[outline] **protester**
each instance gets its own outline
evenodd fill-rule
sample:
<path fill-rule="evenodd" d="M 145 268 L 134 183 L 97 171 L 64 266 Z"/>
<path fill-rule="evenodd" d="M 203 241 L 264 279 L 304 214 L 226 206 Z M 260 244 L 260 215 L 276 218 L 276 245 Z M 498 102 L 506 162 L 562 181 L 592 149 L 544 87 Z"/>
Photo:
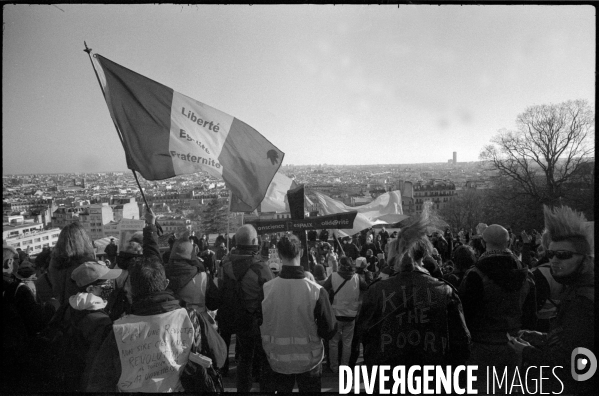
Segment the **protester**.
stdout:
<path fill-rule="evenodd" d="M 487 388 L 487 367 L 493 366 L 497 370 L 508 369 L 508 377 L 512 375 L 518 363 L 516 356 L 508 345 L 507 335 L 516 336 L 522 328 L 531 328 L 534 324 L 536 305 L 534 290 L 534 282 L 532 277 L 508 248 L 509 242 L 509 233 L 504 227 L 494 224 L 486 228 L 482 235 L 487 250 L 479 259 L 473 269 L 467 273 L 461 285 L 460 294 L 468 327 L 472 335 L 473 344 L 472 353 L 468 364 L 477 365 L 481 368 L 475 387 L 481 391 Z"/>
<path fill-rule="evenodd" d="M 387 244 L 390 238 L 389 232 L 384 228 L 386 227 L 382 227 L 382 228 L 378 235 L 381 237 L 381 252 L 384 251 L 385 247 Z"/>
<path fill-rule="evenodd" d="M 145 256 L 129 268 L 133 301 L 131 314 L 116 321 L 94 360 L 90 381 L 86 391 L 91 392 L 110 392 L 125 391 L 148 392 L 169 392 L 184 391 L 180 379 L 189 357 L 194 337 L 202 331 L 190 318 L 186 310 L 180 306 L 179 302 L 167 287 L 169 283 L 159 256 Z"/>
<path fill-rule="evenodd" d="M 262 285 L 272 279 L 273 275 L 266 263 L 260 257 L 257 232 L 252 225 L 244 225 L 238 229 L 235 235 L 237 246 L 236 250 L 224 258 L 223 263 L 222 274 L 219 278 L 219 306 L 217 316 L 217 320 L 224 334 L 223 338 L 227 341 L 227 335 L 236 334 L 236 341 L 239 345 L 240 361 L 237 370 L 236 384 L 238 392 L 250 392 L 252 384 L 252 368 L 254 364 L 261 368 L 264 364 L 265 358 L 262 350 L 255 347 L 262 344 L 259 324 L 262 319 L 262 308 L 261 304 L 263 297 Z M 264 389 L 265 383 L 262 375 L 260 381 L 260 389 Z M 237 294 L 237 287 L 241 288 L 241 299 Z M 237 316 L 242 316 L 241 320 Z"/>
<path fill-rule="evenodd" d="M 305 274 L 300 262 L 302 250 L 299 238 L 294 235 L 282 237 L 276 246 L 283 264 L 280 276 L 264 284 L 264 298 L 262 302 L 263 322 L 261 326 L 262 342 L 270 367 L 267 391 L 292 392 L 296 380 L 300 392 L 321 392 L 322 359 L 324 355 L 323 342 L 331 338 L 335 332 L 335 320 L 332 313 L 328 295 L 323 287 L 305 278 Z M 304 339 L 308 342 L 288 342 L 290 341 Z"/>
<path fill-rule="evenodd" d="M 592 226 L 589 226 L 584 215 L 567 207 L 551 208 L 544 206 L 545 226 L 550 242 L 546 253 L 550 261 L 550 269 L 554 279 L 565 287 L 557 316 L 548 333 L 541 333 L 533 331 L 521 331 L 518 338 L 511 339 L 510 345 L 529 366 L 544 365 L 554 367 L 554 375 L 550 377 L 551 385 L 545 388 L 548 392 L 570 394 L 595 394 L 598 385 L 597 374 L 584 381 L 579 381 L 571 375 L 571 366 L 574 371 L 574 358 L 573 351 L 577 348 L 584 348 L 595 352 L 594 343 L 596 334 L 595 330 L 594 251 L 594 234 Z"/>
<path fill-rule="evenodd" d="M 350 240 L 348 239 L 344 239 L 343 243 L 343 252 L 344 250 L 346 256 L 352 258 L 352 260 L 356 260 L 359 255 L 359 249 L 356 243 L 356 241 L 355 237 Z"/>
<path fill-rule="evenodd" d="M 3 281 L 2 288 L 3 350 L 2 363 L 3 377 L 0 390 L 4 393 L 10 393 L 21 392 L 25 389 L 29 389 L 30 373 L 35 369 L 35 351 L 30 350 L 35 334 L 42 330 L 50 319 L 54 311 L 53 309 L 45 309 L 40 305 L 36 303 L 34 296 L 30 289 L 14 276 L 13 269 L 17 261 L 15 257 L 18 253 L 14 248 L 3 244 Z"/>
<path fill-rule="evenodd" d="M 20 279 L 22 284 L 23 284 L 29 288 L 34 296 L 34 298 L 37 302 L 37 298 L 35 282 L 37 279 L 36 274 L 36 270 L 34 264 L 27 260 L 21 262 L 17 271 L 16 277 Z"/>
<path fill-rule="evenodd" d="M 373 242 L 373 238 L 371 234 L 368 234 L 366 241 L 366 243 L 362 245 L 362 247 L 360 251 L 360 256 L 365 257 L 366 255 L 367 250 L 371 250 L 375 253 L 378 252 L 377 248 Z"/>
<path fill-rule="evenodd" d="M 71 277 L 80 291 L 69 298 L 69 306 L 62 322 L 73 328 L 69 334 L 70 340 L 67 346 L 68 351 L 64 351 L 63 361 L 60 369 L 64 377 L 63 390 L 69 392 L 80 392 L 85 390 L 93 374 L 92 369 L 93 361 L 106 337 L 111 329 L 112 322 L 104 309 L 107 303 L 107 299 L 114 287 L 112 282 L 122 273 L 120 269 L 110 269 L 101 261 L 84 263 L 73 270 Z"/>
<path fill-rule="evenodd" d="M 453 253 L 452 259 L 453 267 L 453 272 L 443 275 L 443 279 L 444 279 L 457 289 L 459 289 L 467 270 L 474 266 L 477 260 L 475 252 L 470 246 L 459 246 Z"/>
<path fill-rule="evenodd" d="M 115 265 L 118 252 L 118 247 L 115 242 L 115 238 L 110 238 L 110 242 L 104 249 L 105 255 L 106 253 L 106 258 L 109 260 L 113 267 Z"/>
<path fill-rule="evenodd" d="M 367 270 L 371 273 L 374 274 L 378 272 L 378 260 L 376 256 L 374 256 L 373 252 L 370 248 L 366 251 L 366 255 L 364 258 L 366 265 Z"/>
<path fill-rule="evenodd" d="M 113 322 L 125 314 L 131 313 L 131 307 L 133 303 L 133 297 L 131 287 L 131 281 L 129 277 L 129 267 L 140 261 L 146 257 L 156 257 L 160 263 L 162 262 L 157 240 L 156 217 L 152 210 L 147 207 L 144 216 L 146 225 L 142 231 L 134 233 L 128 242 L 127 247 L 125 251 L 120 251 L 117 257 L 117 268 L 123 270 L 121 274 L 115 281 L 115 289 L 113 294 L 109 297 L 106 309 Z"/>
<path fill-rule="evenodd" d="M 425 231 L 434 224 L 427 209 L 415 223 L 402 229 L 397 239 L 390 243 L 391 262 L 399 261 L 399 275 L 373 283 L 365 294 L 359 320 L 365 344 L 364 355 L 364 364 L 368 367 L 375 365 L 405 365 L 406 371 L 413 365 L 457 365 L 464 364 L 470 353 L 470 335 L 463 316 L 460 301 L 455 290 L 444 282 L 431 277 L 422 267 L 422 258 L 433 249 Z M 419 334 L 418 341 L 407 342 L 406 333 Z M 421 309 L 426 311 L 426 320 L 413 320 Z M 434 302 L 429 299 L 431 295 L 437 296 Z"/>
<path fill-rule="evenodd" d="M 218 246 L 218 247 L 216 251 L 216 258 L 217 262 L 223 260 L 224 257 L 228 254 L 228 250 L 224 242 L 221 242 Z"/>
<path fill-rule="evenodd" d="M 57 309 L 59 305 L 58 301 L 54 296 L 52 285 L 48 271 L 51 258 L 51 249 L 46 249 L 36 258 L 35 262 L 37 270 L 37 274 L 35 282 L 36 294 L 36 299 L 39 304 L 52 304 Z"/>
<path fill-rule="evenodd" d="M 96 257 L 93 245 L 91 239 L 83 227 L 77 222 L 69 224 L 62 229 L 60 233 L 56 244 L 52 252 L 52 256 L 49 267 L 49 273 L 54 295 L 57 298 L 61 305 L 67 302 L 68 298 L 78 292 L 75 282 L 71 282 L 71 274 L 74 269 L 81 264 L 88 261 L 95 261 Z"/>
<path fill-rule="evenodd" d="M 332 308 L 337 320 L 337 331 L 329 343 L 330 370 L 337 375 L 339 368 L 339 364 L 348 365 L 351 351 L 351 347 L 355 324 L 356 317 L 359 311 L 360 303 L 359 298 L 360 294 L 360 290 L 366 290 L 367 286 L 366 282 L 360 282 L 360 277 L 355 272 L 353 261 L 344 255 L 340 260 L 339 271 L 332 274 L 325 282 L 324 287 L 329 294 L 333 296 Z M 340 362 L 338 358 L 338 345 L 340 340 L 342 345 L 342 356 Z"/>
<path fill-rule="evenodd" d="M 323 286 L 327 277 L 327 273 L 326 275 L 325 269 L 321 264 L 317 264 L 314 269 L 313 274 L 315 280 L 319 285 Z"/>
<path fill-rule="evenodd" d="M 328 244 L 329 234 L 329 233 L 327 229 L 323 229 L 319 234 L 319 238 L 318 238 L 320 242 L 327 242 Z"/>
<path fill-rule="evenodd" d="M 360 286 L 359 301 L 359 306 L 358 313 L 354 322 L 357 323 L 359 319 L 359 314 L 363 299 L 363 295 L 375 278 L 374 273 L 368 270 L 366 257 L 358 257 L 355 263 L 355 270 L 356 274 L 359 278 Z M 348 364 L 352 367 L 355 366 L 360 352 L 360 346 L 362 343 L 361 335 L 359 326 L 355 325 L 354 328 L 351 346 L 351 351 Z"/>

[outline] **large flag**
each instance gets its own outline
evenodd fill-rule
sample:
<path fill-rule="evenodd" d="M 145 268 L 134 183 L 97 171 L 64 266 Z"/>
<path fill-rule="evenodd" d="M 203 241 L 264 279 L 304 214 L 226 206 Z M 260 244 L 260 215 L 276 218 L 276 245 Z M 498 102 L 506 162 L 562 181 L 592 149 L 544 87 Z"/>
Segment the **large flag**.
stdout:
<path fill-rule="evenodd" d="M 257 208 L 261 212 L 290 212 L 287 196 L 287 191 L 297 187 L 297 183 L 292 179 L 280 172 L 277 172 L 269 185 L 264 198 Z M 231 200 L 231 206 L 230 210 L 233 212 L 249 212 L 253 210 L 250 205 L 245 204 L 239 197 L 232 193 Z"/>
<path fill-rule="evenodd" d="M 99 71 L 111 117 L 121 133 L 129 169 L 137 171 L 147 180 L 161 180 L 180 175 L 205 171 L 214 176 L 223 179 L 227 187 L 243 202 L 253 209 L 259 205 L 282 162 L 284 154 L 257 131 L 238 119 L 182 94 L 96 54 L 95 57 L 100 65 Z"/>
<path fill-rule="evenodd" d="M 354 207 L 347 206 L 342 202 L 335 200 L 319 192 L 314 192 L 320 204 L 320 206 L 326 215 L 351 211 L 356 211 L 358 212 L 352 229 L 348 229 L 338 230 L 338 234 L 342 236 L 352 235 L 374 225 L 395 223 L 410 217 L 403 214 L 401 203 L 401 196 L 399 191 L 394 191 L 383 194 L 370 203 L 362 206 Z"/>

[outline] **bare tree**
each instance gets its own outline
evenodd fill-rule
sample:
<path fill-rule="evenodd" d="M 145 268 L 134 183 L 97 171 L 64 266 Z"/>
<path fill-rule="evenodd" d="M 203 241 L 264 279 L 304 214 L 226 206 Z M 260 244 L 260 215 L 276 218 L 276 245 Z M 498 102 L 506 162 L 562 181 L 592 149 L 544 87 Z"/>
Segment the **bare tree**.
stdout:
<path fill-rule="evenodd" d="M 452 200 L 442 207 L 439 211 L 439 215 L 453 227 L 457 229 L 463 228 L 466 229 L 474 229 L 478 223 L 485 220 L 483 217 L 485 200 L 485 196 L 483 192 L 472 189 L 467 189 L 459 194 Z"/>
<path fill-rule="evenodd" d="M 517 117 L 517 131 L 503 130 L 491 140 L 492 144 L 485 147 L 479 156 L 481 160 L 490 162 L 493 167 L 499 171 L 501 177 L 514 181 L 518 188 L 511 191 L 513 197 L 519 195 L 528 195 L 540 202 L 553 205 L 558 204 L 565 194 L 569 183 L 576 182 L 581 174 L 581 170 L 590 162 L 594 162 L 594 126 L 595 116 L 592 108 L 585 99 L 555 104 L 531 106 Z"/>

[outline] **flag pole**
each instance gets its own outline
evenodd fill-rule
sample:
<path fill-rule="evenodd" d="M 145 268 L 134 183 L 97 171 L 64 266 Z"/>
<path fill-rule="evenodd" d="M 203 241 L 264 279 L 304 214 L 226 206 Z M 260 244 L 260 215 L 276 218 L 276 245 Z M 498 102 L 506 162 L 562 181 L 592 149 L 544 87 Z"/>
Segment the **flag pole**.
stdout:
<path fill-rule="evenodd" d="M 227 220 L 227 229 L 226 234 L 227 246 L 227 250 L 229 250 L 229 227 L 230 213 L 232 197 L 232 193 L 231 190 L 227 190 L 229 191 L 228 203 Z"/>
<path fill-rule="evenodd" d="M 97 71 L 91 57 L 91 53 L 92 49 L 88 47 L 84 40 L 85 49 L 83 51 L 87 53 L 91 63 L 98 82 L 102 93 L 106 101 L 106 95 L 104 89 L 102 85 Z M 137 176 L 135 170 L 131 169 L 140 192 L 147 209 L 148 210 L 150 209 L 144 193 L 142 189 Z M 125 148 L 124 141 L 121 133 L 113 119 L 113 124 L 115 127 L 118 136 L 124 149 L 126 157 L 127 155 L 127 151 Z M 155 223 L 159 236 L 163 234 L 163 230 L 157 220 Z"/>
<path fill-rule="evenodd" d="M 341 250 L 342 255 L 345 256 L 345 253 L 343 249 L 342 245 L 338 239 L 337 235 L 336 234 L 336 230 L 333 230 L 333 234 L 334 238 L 338 245 L 340 250 Z"/>

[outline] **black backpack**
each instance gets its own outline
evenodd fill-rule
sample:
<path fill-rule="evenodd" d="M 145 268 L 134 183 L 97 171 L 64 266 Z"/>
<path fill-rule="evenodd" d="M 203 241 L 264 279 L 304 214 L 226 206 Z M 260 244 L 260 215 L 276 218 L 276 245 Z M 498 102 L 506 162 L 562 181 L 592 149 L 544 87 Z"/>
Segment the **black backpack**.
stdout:
<path fill-rule="evenodd" d="M 254 312 L 250 312 L 245 305 L 244 293 L 242 289 L 242 281 L 250 270 L 254 272 L 257 276 L 260 287 L 260 293 L 259 300 L 262 301 L 263 297 L 262 285 L 267 281 L 262 276 L 260 272 L 260 264 L 255 262 L 250 265 L 249 269 L 240 276 L 239 280 L 232 278 L 225 272 L 223 274 L 223 284 L 220 307 L 218 310 L 218 316 L 217 320 L 220 328 L 224 333 L 235 334 L 246 332 L 261 324 L 262 317 L 261 306 Z"/>

